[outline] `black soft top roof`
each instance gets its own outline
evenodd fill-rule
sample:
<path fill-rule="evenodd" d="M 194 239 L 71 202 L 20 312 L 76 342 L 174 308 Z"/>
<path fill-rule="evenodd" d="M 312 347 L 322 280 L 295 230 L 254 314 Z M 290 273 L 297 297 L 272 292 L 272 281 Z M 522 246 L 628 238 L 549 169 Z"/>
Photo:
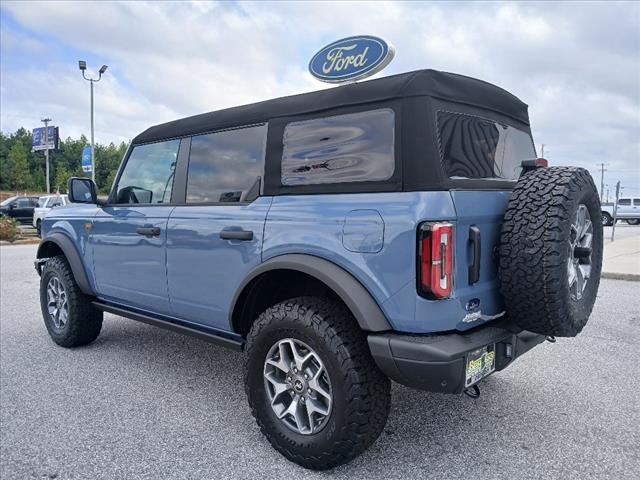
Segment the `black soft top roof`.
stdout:
<path fill-rule="evenodd" d="M 150 127 L 133 139 L 133 145 L 192 135 L 227 128 L 265 122 L 273 118 L 309 113 L 345 106 L 363 104 L 393 99 L 420 96 L 428 96 L 495 111 L 529 126 L 527 105 L 505 90 L 489 83 L 461 75 L 431 70 L 420 70 L 303 94 L 284 97 L 247 105 L 225 109 L 193 116 Z"/>

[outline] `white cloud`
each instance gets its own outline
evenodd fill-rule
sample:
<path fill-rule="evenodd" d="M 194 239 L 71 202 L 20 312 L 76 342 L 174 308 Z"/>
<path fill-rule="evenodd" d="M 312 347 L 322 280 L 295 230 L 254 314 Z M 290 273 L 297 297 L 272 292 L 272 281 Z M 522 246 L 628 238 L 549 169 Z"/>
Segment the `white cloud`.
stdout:
<path fill-rule="evenodd" d="M 316 49 L 333 38 L 367 32 L 384 37 L 394 44 L 398 54 L 386 74 L 429 67 L 478 77 L 506 88 L 528 103 L 536 144 L 545 143 L 553 164 L 581 164 L 593 170 L 600 160 L 611 163 L 610 182 L 624 171 L 625 181 L 640 189 L 640 6 L 630 3 L 439 3 L 357 2 L 207 3 L 131 2 L 51 3 L 5 2 L 1 8 L 24 28 L 55 39 L 60 49 L 86 52 L 97 68 L 102 60 L 111 67 L 96 89 L 96 134 L 99 141 L 129 139 L 149 125 L 192 114 L 323 87 L 309 77 L 305 64 Z M 20 125 L 33 126 L 41 114 L 51 115 L 72 136 L 88 130 L 88 86 L 80 77 L 74 58 L 67 65 L 57 61 L 45 65 L 2 68 L 2 128 L 9 131 Z M 41 39 L 25 37 L 2 25 L 2 49 L 34 56 L 43 43 Z"/>

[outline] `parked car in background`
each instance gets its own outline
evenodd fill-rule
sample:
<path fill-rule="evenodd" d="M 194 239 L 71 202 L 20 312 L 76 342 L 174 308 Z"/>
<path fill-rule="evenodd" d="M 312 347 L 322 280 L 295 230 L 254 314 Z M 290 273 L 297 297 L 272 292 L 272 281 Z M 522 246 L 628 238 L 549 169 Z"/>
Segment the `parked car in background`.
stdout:
<path fill-rule="evenodd" d="M 624 220 L 631 225 L 636 225 L 640 224 L 640 198 L 619 198 L 617 205 L 617 212 L 616 216 L 617 220 Z M 608 226 L 613 225 L 614 211 L 615 203 L 608 205 L 602 205 L 602 221 L 604 226 Z"/>
<path fill-rule="evenodd" d="M 38 203 L 38 197 L 22 196 L 15 196 L 6 199 L 0 203 L 0 214 L 15 218 L 18 222 L 28 224 L 32 221 L 34 210 Z"/>
<path fill-rule="evenodd" d="M 42 220 L 47 213 L 53 208 L 66 205 L 68 202 L 69 204 L 67 195 L 56 194 L 39 197 L 38 204 L 33 213 L 33 217 L 32 224 L 37 230 L 39 236 L 40 236 Z"/>

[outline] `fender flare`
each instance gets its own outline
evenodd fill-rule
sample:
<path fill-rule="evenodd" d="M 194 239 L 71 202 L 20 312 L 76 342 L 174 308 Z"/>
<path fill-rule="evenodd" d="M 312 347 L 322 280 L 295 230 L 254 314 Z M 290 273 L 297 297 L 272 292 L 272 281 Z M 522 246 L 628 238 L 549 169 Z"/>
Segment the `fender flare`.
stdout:
<path fill-rule="evenodd" d="M 91 295 L 95 294 L 89 282 L 82 260 L 74 243 L 67 235 L 60 233 L 53 233 L 45 238 L 39 245 L 36 257 L 38 259 L 51 257 L 48 253 L 49 244 L 54 244 L 62 250 L 71 268 L 74 277 L 80 289 L 84 294 Z"/>
<path fill-rule="evenodd" d="M 270 259 L 259 265 L 249 273 L 236 291 L 231 306 L 229 316 L 229 324 L 232 325 L 232 318 L 237 302 L 245 288 L 254 279 L 260 275 L 272 270 L 292 270 L 301 272 L 311 276 L 324 283 L 337 294 L 353 314 L 359 325 L 363 330 L 375 332 L 387 331 L 392 329 L 379 305 L 362 283 L 344 269 L 329 261 L 312 255 L 300 254 L 285 254 Z"/>

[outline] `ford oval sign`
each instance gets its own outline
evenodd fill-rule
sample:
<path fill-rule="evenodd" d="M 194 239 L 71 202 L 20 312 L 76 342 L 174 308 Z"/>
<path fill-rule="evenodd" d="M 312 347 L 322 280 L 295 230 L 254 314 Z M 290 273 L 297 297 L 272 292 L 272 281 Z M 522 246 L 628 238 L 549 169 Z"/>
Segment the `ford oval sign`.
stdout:
<path fill-rule="evenodd" d="M 309 64 L 309 71 L 313 76 L 322 81 L 332 83 L 336 83 L 353 81 L 370 76 L 381 70 L 393 59 L 394 49 L 383 40 L 376 37 L 363 35 L 345 38 L 332 43 L 320 50 L 311 60 Z"/>

